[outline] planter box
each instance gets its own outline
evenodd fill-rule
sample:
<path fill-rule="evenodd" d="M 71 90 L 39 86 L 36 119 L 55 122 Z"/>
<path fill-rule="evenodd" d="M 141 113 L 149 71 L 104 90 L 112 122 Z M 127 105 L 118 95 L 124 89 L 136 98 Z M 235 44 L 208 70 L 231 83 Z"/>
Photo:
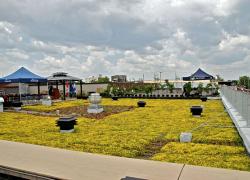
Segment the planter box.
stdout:
<path fill-rule="evenodd" d="M 200 100 L 201 98 L 201 101 L 206 102 L 207 101 L 207 97 L 205 96 L 201 96 Z"/>
<path fill-rule="evenodd" d="M 88 98 L 88 96 L 82 96 L 82 99 L 87 100 Z"/>
<path fill-rule="evenodd" d="M 56 125 L 60 127 L 60 132 L 63 133 L 69 133 L 74 131 L 74 125 L 76 125 L 77 124 L 76 119 L 76 117 L 62 117 L 58 119 L 56 123 Z"/>
<path fill-rule="evenodd" d="M 113 100 L 118 100 L 118 97 L 117 96 L 113 96 L 112 99 Z"/>
<path fill-rule="evenodd" d="M 203 112 L 203 108 L 200 106 L 192 106 L 190 109 L 191 112 L 193 116 L 200 117 L 202 112 Z"/>
<path fill-rule="evenodd" d="M 21 107 L 23 103 L 19 101 L 13 101 L 12 103 L 11 101 L 11 106 L 14 107 Z"/>
<path fill-rule="evenodd" d="M 87 100 L 88 98 L 88 96 L 77 96 L 77 99 L 82 99 Z"/>
<path fill-rule="evenodd" d="M 10 107 L 14 107 L 12 108 L 17 111 L 21 110 L 21 105 L 22 107 L 23 103 L 19 101 L 12 101 L 14 102 L 10 102 Z"/>
<path fill-rule="evenodd" d="M 147 102 L 142 101 L 138 101 L 137 103 L 138 107 L 145 107 L 146 103 Z"/>

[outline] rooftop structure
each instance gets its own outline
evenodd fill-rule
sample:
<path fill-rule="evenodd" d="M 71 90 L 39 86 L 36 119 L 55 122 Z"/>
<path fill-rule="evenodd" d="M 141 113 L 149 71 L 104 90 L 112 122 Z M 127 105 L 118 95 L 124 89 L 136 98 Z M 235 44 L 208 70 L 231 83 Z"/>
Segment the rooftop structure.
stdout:
<path fill-rule="evenodd" d="M 51 77 L 50 75 L 48 78 L 49 83 L 51 84 L 55 83 L 57 87 L 58 90 L 58 85 L 61 84 L 63 85 L 63 98 L 65 101 L 66 97 L 66 82 L 73 82 L 77 81 L 81 83 L 80 84 L 82 83 L 81 79 L 76 77 L 70 76 L 69 77 L 68 73 L 62 72 L 55 72 L 57 73 L 53 73 Z M 82 93 L 82 88 L 81 89 L 81 95 Z M 81 87 L 83 86 L 79 86 Z"/>
<path fill-rule="evenodd" d="M 47 82 L 47 78 L 42 77 L 35 74 L 27 69 L 23 67 L 22 67 L 13 73 L 0 79 L 0 83 L 25 83 L 42 82 Z"/>
<path fill-rule="evenodd" d="M 127 76 L 125 75 L 113 75 L 115 76 L 111 76 L 111 81 L 114 82 L 127 82 Z"/>
<path fill-rule="evenodd" d="M 207 73 L 201 69 L 199 68 L 197 71 L 190 76 L 186 77 L 183 77 L 184 82 L 185 81 L 200 80 L 210 80 L 215 79 L 213 76 Z"/>
<path fill-rule="evenodd" d="M 18 89 L 20 97 L 20 101 L 21 100 L 22 88 L 23 90 L 21 83 L 29 84 L 30 83 L 37 83 L 38 89 L 38 95 L 40 95 L 40 83 L 47 83 L 47 78 L 45 78 L 35 74 L 27 69 L 23 67 L 22 67 L 13 73 L 0 79 L 0 83 L 5 84 L 9 84 L 18 83 Z M 25 89 L 27 89 L 26 87 Z"/>

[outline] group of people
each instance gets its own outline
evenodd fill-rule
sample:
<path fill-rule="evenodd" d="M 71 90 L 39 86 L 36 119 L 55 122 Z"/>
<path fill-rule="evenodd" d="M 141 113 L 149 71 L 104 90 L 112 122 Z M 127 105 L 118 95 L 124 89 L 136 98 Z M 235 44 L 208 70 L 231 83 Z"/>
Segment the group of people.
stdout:
<path fill-rule="evenodd" d="M 76 85 L 74 84 L 66 84 L 66 97 L 76 97 Z M 60 98 L 60 92 L 58 88 L 54 88 L 52 84 L 51 86 L 50 84 L 48 92 L 49 94 L 52 98 L 52 99 L 56 99 Z"/>

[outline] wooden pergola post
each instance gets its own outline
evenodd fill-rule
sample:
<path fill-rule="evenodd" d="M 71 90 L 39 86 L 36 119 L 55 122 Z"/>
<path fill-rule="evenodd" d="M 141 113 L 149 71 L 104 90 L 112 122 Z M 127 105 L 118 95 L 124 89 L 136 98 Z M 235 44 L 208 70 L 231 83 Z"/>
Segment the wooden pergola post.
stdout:
<path fill-rule="evenodd" d="M 82 85 L 82 80 L 80 80 L 80 92 L 81 98 L 83 96 Z"/>
<path fill-rule="evenodd" d="M 65 84 L 65 80 L 63 80 L 63 100 L 66 100 L 66 95 Z"/>
<path fill-rule="evenodd" d="M 38 96 L 38 100 L 40 100 L 40 82 L 37 83 Z"/>
<path fill-rule="evenodd" d="M 40 82 L 37 83 L 38 87 L 38 95 L 40 99 Z"/>

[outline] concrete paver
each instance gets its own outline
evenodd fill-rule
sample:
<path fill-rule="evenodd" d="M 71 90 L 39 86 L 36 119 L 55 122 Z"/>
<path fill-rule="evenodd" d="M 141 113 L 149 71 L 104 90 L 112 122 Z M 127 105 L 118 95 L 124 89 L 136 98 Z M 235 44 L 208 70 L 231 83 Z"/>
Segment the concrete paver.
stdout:
<path fill-rule="evenodd" d="M 243 171 L 231 170 L 215 168 L 195 166 L 189 165 L 185 165 L 185 166 L 180 177 L 180 180 L 250 180 L 250 173 L 248 172 Z"/>
<path fill-rule="evenodd" d="M 60 178 L 78 180 L 76 179 L 97 180 L 119 180 L 127 176 L 143 179 L 167 180 L 177 180 L 183 166 L 182 164 L 167 163 L 135 159 L 101 155 L 79 152 L 47 147 L 28 144 L 5 141 L 0 141 L 0 165 L 28 171 Z"/>
<path fill-rule="evenodd" d="M 101 155 L 67 150 L 36 145 L 0 140 L 0 173 L 1 171 L 1 167 L 9 167 L 20 171 L 29 172 L 41 175 L 45 175 L 51 177 L 56 177 L 60 179 L 87 180 L 122 180 L 120 179 L 129 180 L 124 177 L 129 177 L 138 178 L 138 180 L 250 180 L 250 172 L 213 168 L 195 166 L 180 164 L 143 160 L 119 157 Z"/>

